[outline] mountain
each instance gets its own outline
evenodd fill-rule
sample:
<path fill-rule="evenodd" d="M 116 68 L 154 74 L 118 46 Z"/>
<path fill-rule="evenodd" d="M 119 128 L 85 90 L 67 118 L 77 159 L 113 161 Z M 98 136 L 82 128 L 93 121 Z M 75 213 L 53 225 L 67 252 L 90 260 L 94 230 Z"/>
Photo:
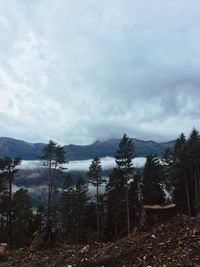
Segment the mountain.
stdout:
<path fill-rule="evenodd" d="M 29 143 L 24 141 L 11 138 L 7 137 L 0 137 L 0 157 L 8 156 L 11 157 L 21 157 L 22 159 L 29 160 L 37 159 L 41 154 L 44 144 L 40 143 Z"/>
<path fill-rule="evenodd" d="M 93 158 L 95 156 L 103 157 L 108 156 L 112 157 L 115 155 L 120 139 L 110 139 L 102 142 L 98 141 L 89 145 L 74 145 L 72 144 L 63 146 L 66 153 L 66 158 L 69 160 L 84 160 Z M 11 157 L 15 157 L 19 156 L 25 160 L 34 160 L 39 158 L 42 152 L 44 145 L 43 143 L 29 143 L 21 140 L 17 140 L 12 138 L 6 137 L 0 137 L 0 157 L 8 156 Z M 144 157 L 151 153 L 158 154 L 156 155 L 161 156 L 166 148 L 169 147 L 173 148 L 175 141 L 171 141 L 162 143 L 160 143 L 153 141 L 145 141 L 136 139 L 132 139 L 135 145 L 135 153 L 137 157 Z"/>

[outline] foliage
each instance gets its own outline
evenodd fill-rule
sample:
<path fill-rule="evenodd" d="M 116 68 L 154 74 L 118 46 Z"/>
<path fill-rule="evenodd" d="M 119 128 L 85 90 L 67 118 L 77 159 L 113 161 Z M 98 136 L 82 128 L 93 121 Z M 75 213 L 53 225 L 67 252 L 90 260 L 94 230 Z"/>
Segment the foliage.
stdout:
<path fill-rule="evenodd" d="M 92 161 L 90 167 L 89 165 L 89 170 L 87 174 L 90 182 L 95 188 L 96 186 L 96 215 L 97 233 L 97 241 L 101 240 L 100 239 L 100 230 L 101 232 L 100 225 L 100 215 L 99 208 L 100 202 L 99 204 L 100 195 L 99 191 L 100 187 L 105 181 L 105 180 L 101 175 L 102 168 L 101 166 L 101 162 L 99 158 L 100 157 L 94 157 L 94 159 Z"/>
<path fill-rule="evenodd" d="M 13 224 L 12 220 L 13 215 L 12 196 L 12 187 L 14 179 L 15 174 L 18 172 L 17 166 L 21 164 L 21 160 L 22 159 L 18 158 L 13 159 L 9 157 L 5 157 L 1 159 L 0 160 L 0 165 L 1 177 L 3 177 L 4 191 L 3 189 L 2 200 L 2 209 L 5 205 L 6 209 L 2 211 L 2 215 L 1 226 L 3 226 L 4 227 L 0 229 L 5 229 L 8 244 L 9 244 L 11 248 L 13 239 L 12 228 L 12 224 Z"/>
<path fill-rule="evenodd" d="M 144 204 L 152 205 L 155 204 L 163 204 L 165 201 L 164 193 L 162 189 L 162 182 L 163 184 L 162 177 L 162 167 L 158 159 L 155 155 L 149 155 L 147 157 L 143 172 L 143 200 Z"/>
<path fill-rule="evenodd" d="M 120 141 L 119 146 L 115 158 L 116 158 L 116 162 L 117 168 L 121 171 L 122 175 L 121 178 L 123 181 L 125 189 L 125 199 L 126 207 L 127 225 L 127 229 L 128 235 L 130 232 L 130 214 L 129 195 L 129 181 L 134 178 L 134 172 L 133 163 L 132 161 L 135 156 L 134 149 L 135 149 L 134 144 L 132 139 L 130 138 L 129 138 L 125 133 Z"/>
<path fill-rule="evenodd" d="M 63 234 L 65 238 L 68 242 L 75 243 L 83 242 L 86 238 L 86 234 L 85 221 L 86 211 L 88 203 L 88 195 L 87 197 L 88 190 L 88 186 L 82 177 L 79 177 L 77 184 L 73 185 L 70 175 L 66 176 L 65 184 L 63 190 L 61 194 L 60 206 L 60 210 L 62 219 L 62 224 Z"/>
<path fill-rule="evenodd" d="M 48 187 L 48 191 L 47 210 L 47 220 L 46 225 L 47 231 L 51 231 L 52 224 L 51 219 L 52 210 L 51 209 L 51 205 L 52 195 L 54 187 L 55 184 L 54 184 L 56 176 L 60 174 L 64 168 L 63 169 L 63 164 L 66 163 L 65 156 L 64 148 L 55 142 L 51 140 L 50 140 L 48 144 L 44 146 L 42 153 L 41 159 L 43 162 L 48 168 L 48 179 L 47 183 Z"/>

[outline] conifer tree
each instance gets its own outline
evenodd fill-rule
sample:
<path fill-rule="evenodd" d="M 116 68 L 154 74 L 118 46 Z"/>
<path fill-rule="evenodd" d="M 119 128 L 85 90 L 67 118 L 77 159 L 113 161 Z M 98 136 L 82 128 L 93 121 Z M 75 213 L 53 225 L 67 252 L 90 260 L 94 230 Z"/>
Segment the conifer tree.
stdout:
<path fill-rule="evenodd" d="M 63 234 L 64 239 L 69 241 L 72 242 L 73 240 L 74 227 L 75 221 L 74 222 L 75 213 L 74 215 L 75 199 L 76 195 L 75 190 L 75 186 L 70 175 L 65 176 L 65 180 L 62 192 L 61 191 L 60 206 L 60 211 L 62 220 Z"/>
<path fill-rule="evenodd" d="M 140 173 L 139 171 L 134 175 L 134 179 L 130 182 L 129 191 L 130 210 L 130 220 L 132 225 L 136 227 L 140 220 L 140 218 L 142 210 L 142 178 Z"/>
<path fill-rule="evenodd" d="M 28 195 L 27 194 L 27 190 L 23 189 L 20 189 L 14 193 L 12 202 L 13 208 L 13 218 L 12 222 L 13 234 L 13 242 L 15 246 L 20 247 L 24 247 L 29 245 L 32 239 L 32 235 L 37 229 L 41 225 L 34 225 L 34 216 L 31 207 L 31 201 Z"/>
<path fill-rule="evenodd" d="M 106 230 L 107 236 L 115 241 L 124 234 L 124 228 L 125 230 L 127 224 L 125 219 L 124 221 L 124 217 L 126 217 L 126 190 L 125 183 L 124 174 L 122 170 L 117 168 L 113 168 L 112 172 L 109 176 L 109 180 L 107 185 L 106 186 L 106 207 L 107 211 Z"/>
<path fill-rule="evenodd" d="M 47 211 L 47 224 L 46 222 L 47 234 L 51 229 L 51 223 L 50 219 L 51 215 L 51 201 L 54 183 L 55 178 L 58 171 L 62 171 L 64 169 L 62 164 L 67 162 L 65 159 L 65 155 L 64 148 L 55 142 L 51 140 L 50 140 L 48 144 L 43 148 L 41 159 L 43 162 L 48 168 L 48 192 Z"/>
<path fill-rule="evenodd" d="M 187 143 L 187 147 L 188 165 L 190 176 L 193 179 L 188 182 L 193 183 L 194 192 L 192 192 L 192 196 L 194 196 L 195 210 L 196 214 L 198 214 L 200 210 L 200 136 L 198 131 L 194 128 L 193 128 L 190 134 Z"/>
<path fill-rule="evenodd" d="M 167 148 L 164 152 L 162 159 L 162 171 L 164 183 L 165 188 L 168 193 L 168 196 L 166 196 L 166 202 L 171 203 L 173 202 L 174 198 L 174 182 L 175 174 L 173 160 L 173 151 L 171 148 L 167 147 Z"/>
<path fill-rule="evenodd" d="M 92 161 L 90 167 L 89 165 L 89 170 L 87 174 L 89 178 L 90 183 L 95 187 L 96 187 L 96 213 L 97 219 L 96 217 L 97 223 L 97 241 L 99 241 L 100 237 L 100 224 L 99 207 L 99 191 L 100 187 L 105 181 L 102 176 L 101 173 L 102 171 L 101 162 L 99 158 L 100 157 L 94 157 L 94 159 Z"/>
<path fill-rule="evenodd" d="M 164 192 L 163 191 L 161 187 L 163 181 L 162 178 L 162 168 L 157 157 L 153 155 L 152 155 L 147 156 L 147 157 L 143 172 L 143 200 L 144 204 L 152 205 L 155 204 L 163 204 L 165 200 Z"/>
<path fill-rule="evenodd" d="M 67 175 L 63 190 L 61 194 L 60 206 L 60 210 L 62 218 L 62 224 L 64 232 L 64 238 L 68 240 L 68 242 L 77 243 L 82 242 L 86 240 L 86 231 L 85 222 L 86 210 L 88 203 L 88 185 L 82 177 L 79 177 L 77 182 L 74 186 L 72 179 L 70 175 Z"/>
<path fill-rule="evenodd" d="M 116 159 L 117 168 L 121 170 L 123 173 L 122 179 L 124 179 L 125 193 L 126 210 L 127 220 L 127 229 L 128 235 L 130 232 L 130 214 L 129 197 L 129 193 L 128 195 L 129 189 L 129 181 L 134 178 L 134 172 L 133 163 L 132 161 L 135 156 L 134 151 L 135 148 L 132 140 L 133 139 L 129 138 L 125 133 L 120 141 L 118 150 L 115 157 Z"/>
<path fill-rule="evenodd" d="M 183 212 L 187 212 L 187 213 L 190 217 L 191 213 L 192 205 L 191 199 L 190 188 L 189 169 L 189 165 L 187 147 L 187 141 L 184 134 L 182 133 L 177 139 L 174 148 L 173 158 L 173 162 L 175 173 L 175 190 L 174 192 L 175 202 L 179 210 Z"/>
<path fill-rule="evenodd" d="M 82 242 L 85 241 L 86 235 L 86 231 L 84 223 L 85 223 L 85 216 L 88 199 L 88 185 L 85 180 L 81 177 L 79 177 L 77 182 L 75 186 L 75 212 L 76 230 L 75 228 L 76 236 L 76 243 Z"/>
<path fill-rule="evenodd" d="M 5 201 L 7 199 L 7 207 L 8 227 L 8 241 L 10 248 L 12 245 L 12 187 L 15 175 L 18 171 L 17 166 L 20 165 L 22 159 L 18 158 L 13 159 L 9 157 L 5 157 L 1 159 L 0 160 L 0 165 L 1 175 L 4 179 L 5 186 L 4 199 Z"/>

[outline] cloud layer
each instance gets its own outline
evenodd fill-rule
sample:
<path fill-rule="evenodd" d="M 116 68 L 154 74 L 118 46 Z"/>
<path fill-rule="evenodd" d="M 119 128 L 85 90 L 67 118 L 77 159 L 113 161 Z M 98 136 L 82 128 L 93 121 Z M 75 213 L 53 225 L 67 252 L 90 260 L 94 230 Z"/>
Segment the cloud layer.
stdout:
<path fill-rule="evenodd" d="M 67 171 L 88 171 L 89 167 L 91 163 L 92 159 L 88 160 L 71 161 L 63 166 L 65 167 L 66 169 L 67 167 Z M 47 168 L 38 160 L 23 160 L 20 166 L 19 165 L 19 169 L 27 170 L 31 170 L 41 168 Z M 102 169 L 105 170 L 109 170 L 113 168 L 116 164 L 115 162 L 115 158 L 109 157 L 102 157 L 101 160 Z M 134 158 L 133 163 L 133 164 L 135 168 L 143 168 L 146 160 L 146 158 L 142 157 L 141 157 Z M 34 174 L 34 177 L 39 174 Z M 31 178 L 30 175 L 29 178 Z"/>
<path fill-rule="evenodd" d="M 10 5 L 5 1 L 0 1 L 0 95 L 1 99 L 0 112 L 0 135 L 14 137 L 34 142 L 39 141 L 47 141 L 51 138 L 63 144 L 73 143 L 84 144 L 97 140 L 121 136 L 124 131 L 133 137 L 147 139 L 164 140 L 175 138 L 181 131 L 188 132 L 194 125 L 198 128 L 200 121 L 200 60 L 200 27 L 200 3 L 196 0 L 187 1 L 177 0 L 162 1 L 158 0 L 100 0 L 55 0 L 48 0 L 22 1 L 12 0 Z"/>

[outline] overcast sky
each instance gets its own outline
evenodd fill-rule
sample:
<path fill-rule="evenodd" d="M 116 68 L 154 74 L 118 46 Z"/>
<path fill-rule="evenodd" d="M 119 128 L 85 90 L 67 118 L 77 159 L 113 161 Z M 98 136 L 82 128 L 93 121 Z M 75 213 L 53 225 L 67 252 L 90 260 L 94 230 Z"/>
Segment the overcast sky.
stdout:
<path fill-rule="evenodd" d="M 129 136 L 143 139 L 153 139 L 159 141 L 169 140 L 175 138 L 182 132 L 188 133 L 194 125 L 199 128 L 200 116 L 200 0 L 82 0 L 0 0 L 0 136 L 8 136 L 32 142 L 47 141 L 51 138 L 62 144 L 74 143 L 79 144 L 87 144 L 99 139 L 120 137 L 125 131 Z"/>

